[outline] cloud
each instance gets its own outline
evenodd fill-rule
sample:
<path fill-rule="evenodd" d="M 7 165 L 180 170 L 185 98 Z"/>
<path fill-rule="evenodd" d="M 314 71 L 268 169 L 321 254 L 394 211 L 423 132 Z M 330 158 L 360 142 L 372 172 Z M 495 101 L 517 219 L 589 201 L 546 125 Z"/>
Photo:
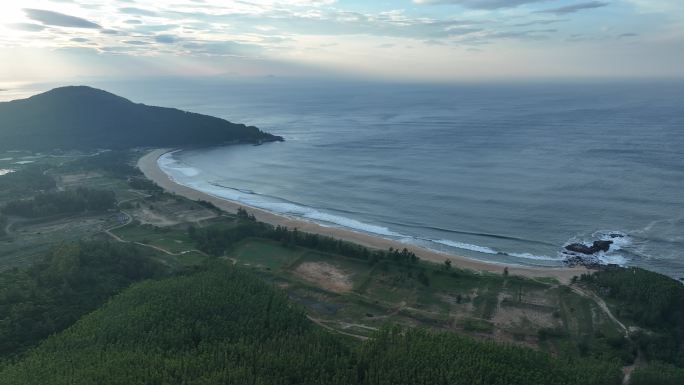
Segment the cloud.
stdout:
<path fill-rule="evenodd" d="M 535 25 L 546 25 L 555 23 L 569 21 L 566 19 L 555 19 L 551 20 L 534 20 L 527 22 L 515 24 L 511 25 L 514 27 L 525 27 Z"/>
<path fill-rule="evenodd" d="M 548 34 L 556 33 L 558 31 L 555 29 L 546 29 L 542 30 L 537 30 L 515 31 L 508 31 L 496 32 L 486 37 L 491 38 L 500 38 L 507 39 L 511 38 L 520 39 L 536 40 L 540 40 L 548 38 Z"/>
<path fill-rule="evenodd" d="M 595 1 L 591 1 L 589 2 L 579 3 L 571 5 L 555 8 L 538 11 L 535 13 L 547 13 L 559 15 L 563 15 L 577 12 L 582 10 L 599 8 L 609 5 L 605 2 Z"/>
<path fill-rule="evenodd" d="M 101 29 L 101 26 L 85 19 L 60 13 L 51 11 L 36 9 L 24 9 L 24 11 L 29 18 L 33 20 L 38 21 L 46 25 L 60 26 L 65 27 L 74 28 Z"/>
<path fill-rule="evenodd" d="M 371 14 L 358 12 L 342 11 L 335 9 L 304 13 L 279 9 L 256 15 L 248 14 L 224 14 L 216 15 L 198 12 L 194 13 L 174 12 L 178 17 L 200 19 L 213 24 L 226 24 L 236 31 L 259 31 L 254 27 L 266 24 L 278 31 L 286 31 L 291 34 L 314 35 L 368 35 L 421 39 L 428 39 L 447 38 L 480 31 L 483 29 L 475 26 L 480 22 L 446 18 L 442 19 L 435 19 L 423 17 L 409 17 L 402 11 L 395 10 Z"/>
<path fill-rule="evenodd" d="M 534 3 L 548 0 L 413 0 L 414 3 L 419 4 L 426 4 L 430 5 L 443 4 L 459 5 L 467 8 L 478 9 L 488 9 L 511 8 L 526 4 Z"/>
<path fill-rule="evenodd" d="M 153 24 L 155 25 L 147 24 L 141 24 L 134 28 L 138 32 L 150 34 L 153 34 L 157 32 L 163 32 L 178 28 L 180 26 L 177 24 Z"/>
<path fill-rule="evenodd" d="M 87 42 L 90 40 L 86 38 L 76 37 L 77 38 L 73 38 L 69 40 L 73 42 L 78 42 L 82 43 Z"/>
<path fill-rule="evenodd" d="M 161 35 L 159 35 L 155 36 L 155 41 L 159 43 L 169 44 L 174 43 L 178 41 L 178 37 L 173 35 L 165 34 Z"/>
<path fill-rule="evenodd" d="M 198 54 L 213 56 L 248 56 L 258 54 L 262 49 L 259 45 L 241 43 L 230 41 L 214 41 L 212 42 L 192 42 L 184 44 L 183 48 L 190 50 L 195 53 Z"/>
<path fill-rule="evenodd" d="M 136 40 L 125 40 L 127 41 L 123 41 L 123 43 L 131 45 L 139 45 L 137 46 L 144 45 L 148 45 L 149 43 L 144 41 Z"/>
<path fill-rule="evenodd" d="M 147 16 L 157 16 L 157 13 L 152 11 L 134 7 L 123 7 L 125 8 L 120 8 L 119 11 L 126 14 L 136 15 Z"/>
<path fill-rule="evenodd" d="M 41 31 L 45 29 L 46 27 L 42 25 L 30 23 L 13 23 L 8 25 L 10 28 L 18 30 L 33 32 Z"/>
<path fill-rule="evenodd" d="M 427 45 L 434 46 L 446 45 L 446 43 L 442 41 L 436 40 L 426 40 L 422 42 Z"/>

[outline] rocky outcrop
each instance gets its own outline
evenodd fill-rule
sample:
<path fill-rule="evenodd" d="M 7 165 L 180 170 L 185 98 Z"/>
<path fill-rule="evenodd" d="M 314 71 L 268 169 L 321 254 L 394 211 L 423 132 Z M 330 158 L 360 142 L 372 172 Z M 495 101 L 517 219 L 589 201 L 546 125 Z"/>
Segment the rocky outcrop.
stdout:
<path fill-rule="evenodd" d="M 565 246 L 566 250 L 571 252 L 584 254 L 589 255 L 595 254 L 602 251 L 606 252 L 610 249 L 610 245 L 614 242 L 610 240 L 597 240 L 590 246 L 580 243 L 573 243 Z"/>

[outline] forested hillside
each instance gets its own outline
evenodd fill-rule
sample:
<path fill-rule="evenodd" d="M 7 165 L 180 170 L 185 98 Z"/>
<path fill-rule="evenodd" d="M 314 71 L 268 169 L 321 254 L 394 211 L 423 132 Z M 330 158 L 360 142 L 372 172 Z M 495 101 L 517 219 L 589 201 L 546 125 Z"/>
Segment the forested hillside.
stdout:
<path fill-rule="evenodd" d="M 66 245 L 57 248 L 46 254 L 43 259 L 27 270 L 11 269 L 0 273 L 0 359 L 17 355 L 36 344 L 51 334 L 62 330 L 75 322 L 84 315 L 100 306 L 111 296 L 136 281 L 159 276 L 165 271 L 164 267 L 150 258 L 149 253 L 142 253 L 139 247 L 103 242 L 84 242 L 77 244 Z"/>
<path fill-rule="evenodd" d="M 255 127 L 232 123 L 219 118 L 173 109 L 136 104 L 126 99 L 98 89 L 80 86 L 59 88 L 25 99 L 0 103 L 0 149 L 20 149 L 38 151 L 45 151 L 57 149 L 82 149 L 90 151 L 100 148 L 119 149 L 138 147 L 164 147 L 202 145 L 216 145 L 229 142 L 252 142 L 282 140 L 282 138 L 263 132 Z"/>
<path fill-rule="evenodd" d="M 390 384 L 486 384 L 611 385 L 620 383 L 621 375 L 617 364 L 585 360 L 574 362 L 555 358 L 526 348 L 480 342 L 450 334 L 393 328 L 385 329 L 366 342 L 359 343 L 321 329 L 307 320 L 303 310 L 291 304 L 285 295 L 246 271 L 214 263 L 206 271 L 184 276 L 136 284 L 62 333 L 53 336 L 19 362 L 8 366 L 0 374 L 0 384 L 52 384 Z"/>

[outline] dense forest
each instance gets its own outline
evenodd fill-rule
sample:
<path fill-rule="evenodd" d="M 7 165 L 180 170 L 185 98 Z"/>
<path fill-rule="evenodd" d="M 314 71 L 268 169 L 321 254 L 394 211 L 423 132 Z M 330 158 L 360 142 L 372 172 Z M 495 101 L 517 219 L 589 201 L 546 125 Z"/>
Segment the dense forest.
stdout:
<path fill-rule="evenodd" d="M 307 320 L 302 309 L 291 304 L 285 295 L 245 270 L 217 264 L 195 274 L 139 283 L 128 289 L 63 332 L 51 337 L 21 360 L 5 367 L 0 374 L 2 384 L 44 384 L 47 378 L 50 384 L 309 384 L 477 384 L 618 385 L 622 379 L 618 364 L 587 360 L 568 361 L 526 348 L 478 341 L 452 334 L 393 328 L 385 328 L 363 344 L 324 330 Z"/>
<path fill-rule="evenodd" d="M 101 90 L 83 86 L 58 88 L 26 99 L 0 103 L 0 149 L 23 149 L 37 151 L 60 149 L 81 149 L 90 151 L 97 148 L 120 149 L 139 147 L 165 147 L 203 145 L 215 145 L 231 142 L 246 142 L 277 141 L 283 138 L 263 132 L 255 127 L 232 123 L 219 118 L 173 109 L 137 104 L 123 98 Z"/>
<path fill-rule="evenodd" d="M 104 190 L 91 189 L 81 187 L 71 190 L 41 193 L 30 199 L 26 199 L 16 200 L 8 202 L 0 209 L 3 214 L 32 218 L 43 217 L 61 214 L 73 214 L 87 212 L 103 212 L 116 206 L 115 192 Z"/>
<path fill-rule="evenodd" d="M 673 364 L 684 369 L 684 285 L 669 277 L 653 272 L 638 268 L 611 268 L 602 270 L 590 275 L 582 275 L 581 281 L 590 285 L 601 295 L 614 302 L 616 315 L 623 319 L 630 320 L 646 331 L 632 333 L 632 338 L 636 340 L 642 353 L 650 360 L 659 360 Z"/>
<path fill-rule="evenodd" d="M 14 356 L 33 346 L 46 337 L 71 325 L 82 316 L 103 304 L 108 298 L 133 282 L 148 278 L 158 277 L 164 274 L 165 270 L 161 265 L 149 257 L 149 252 L 135 246 L 93 241 L 61 246 L 47 253 L 42 260 L 28 269 L 13 269 L 0 272 L 0 358 Z"/>

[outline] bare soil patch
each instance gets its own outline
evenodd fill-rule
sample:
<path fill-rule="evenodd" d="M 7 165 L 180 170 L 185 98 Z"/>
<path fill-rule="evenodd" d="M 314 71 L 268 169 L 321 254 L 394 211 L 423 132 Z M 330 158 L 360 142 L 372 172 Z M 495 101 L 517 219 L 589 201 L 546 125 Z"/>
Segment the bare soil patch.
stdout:
<path fill-rule="evenodd" d="M 353 283 L 349 274 L 338 268 L 326 262 L 304 262 L 297 267 L 293 272 L 305 280 L 325 289 L 338 293 L 351 291 L 353 287 Z"/>

